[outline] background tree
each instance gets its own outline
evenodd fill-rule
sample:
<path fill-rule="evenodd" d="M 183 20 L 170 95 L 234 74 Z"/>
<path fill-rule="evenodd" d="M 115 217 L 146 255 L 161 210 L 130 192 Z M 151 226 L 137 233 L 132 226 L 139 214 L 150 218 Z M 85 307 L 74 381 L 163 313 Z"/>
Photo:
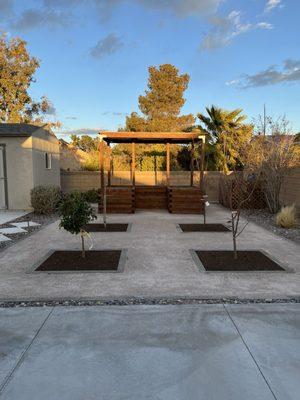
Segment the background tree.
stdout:
<path fill-rule="evenodd" d="M 188 74 L 180 75 L 178 69 L 174 66 L 170 64 L 164 64 L 157 67 L 149 67 L 148 89 L 143 96 L 139 96 L 139 107 L 144 116 L 140 116 L 136 113 L 132 113 L 126 120 L 126 129 L 130 131 L 161 131 L 165 132 L 170 131 L 179 131 L 183 130 L 194 123 L 194 118 L 192 114 L 180 116 L 180 112 L 185 102 L 183 95 L 188 86 L 189 80 Z"/>
<path fill-rule="evenodd" d="M 300 166 L 300 147 L 291 131 L 287 131 L 287 127 L 286 122 L 282 124 L 275 120 L 270 120 L 271 134 L 265 136 L 261 135 L 255 136 L 252 140 L 245 155 L 245 162 L 246 168 L 251 169 L 257 173 L 260 173 L 262 187 L 270 213 L 277 213 L 280 208 L 280 193 L 285 176 L 287 176 L 291 168 Z"/>
<path fill-rule="evenodd" d="M 243 123 L 247 117 L 242 114 L 242 109 L 236 109 L 232 111 L 229 111 L 213 106 L 206 108 L 208 116 L 201 113 L 197 114 L 201 124 L 200 126 L 208 135 L 208 142 L 210 145 L 214 145 L 215 149 L 210 153 L 214 154 L 216 167 L 217 169 L 227 173 L 231 169 L 238 167 L 241 163 L 240 154 L 240 150 L 246 142 L 249 142 L 253 132 L 253 125 Z"/>
<path fill-rule="evenodd" d="M 34 75 L 39 66 L 39 62 L 35 57 L 31 57 L 26 47 L 26 42 L 19 38 L 13 38 L 8 41 L 5 35 L 0 35 L 0 122 L 18 123 L 43 122 L 43 116 L 50 110 L 51 106 L 46 97 L 42 97 L 41 101 L 37 102 L 32 99 L 28 91 L 31 84 L 34 80 Z"/>

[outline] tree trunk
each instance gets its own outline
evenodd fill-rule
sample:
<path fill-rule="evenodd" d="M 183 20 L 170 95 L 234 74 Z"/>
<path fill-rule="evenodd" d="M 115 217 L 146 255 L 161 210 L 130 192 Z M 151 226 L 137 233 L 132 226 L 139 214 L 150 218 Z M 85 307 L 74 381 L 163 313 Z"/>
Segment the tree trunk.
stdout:
<path fill-rule="evenodd" d="M 82 258 L 85 258 L 85 246 L 84 239 L 84 235 L 83 231 L 81 231 L 81 235 L 82 249 L 82 255 L 81 253 Z"/>

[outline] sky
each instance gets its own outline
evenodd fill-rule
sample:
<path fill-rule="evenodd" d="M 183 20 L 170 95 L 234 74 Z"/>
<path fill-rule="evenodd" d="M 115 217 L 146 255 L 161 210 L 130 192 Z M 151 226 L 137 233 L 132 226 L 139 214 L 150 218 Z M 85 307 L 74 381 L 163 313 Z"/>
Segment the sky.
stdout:
<path fill-rule="evenodd" d="M 25 0 L 0 0 L 0 30 L 10 37 L 19 36 L 27 41 L 29 52 L 40 60 L 40 67 L 36 74 L 36 82 L 31 85 L 30 93 L 36 100 L 45 94 L 53 104 L 49 118 L 61 121 L 60 137 L 67 136 L 70 131 L 91 133 L 101 130 L 115 130 L 125 124 L 126 115 L 138 110 L 138 96 L 146 90 L 148 76 L 148 67 L 168 63 L 174 64 L 181 72 L 190 74 L 189 88 L 185 93 L 186 102 L 181 113 L 197 113 L 206 111 L 204 107 L 214 105 L 227 109 L 242 108 L 250 120 L 263 112 L 264 103 L 268 114 L 275 118 L 285 114 L 296 132 L 300 131 L 300 0 Z"/>

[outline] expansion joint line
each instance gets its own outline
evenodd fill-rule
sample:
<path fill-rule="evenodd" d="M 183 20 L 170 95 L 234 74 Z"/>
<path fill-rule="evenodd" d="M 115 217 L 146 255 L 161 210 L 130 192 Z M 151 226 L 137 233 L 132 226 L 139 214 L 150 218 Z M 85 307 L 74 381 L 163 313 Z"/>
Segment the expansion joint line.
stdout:
<path fill-rule="evenodd" d="M 262 377 L 269 389 L 274 398 L 274 400 L 278 400 L 267 379 L 261 369 L 255 358 L 246 342 L 241 333 L 238 327 L 230 313 L 227 308 L 225 304 L 223 302 L 223 307 L 228 316 L 235 328 L 238 333 L 239 336 L 247 350 L 256 366 L 260 373 Z"/>
<path fill-rule="evenodd" d="M 53 306 L 49 313 L 37 331 L 28 345 L 22 353 L 19 359 L 16 364 L 12 369 L 5 379 L 3 383 L 0 387 L 0 398 L 3 392 L 3 391 L 13 377 L 14 374 L 19 367 L 22 363 L 28 351 L 37 337 L 44 326 L 52 314 L 54 310 L 55 307 Z"/>

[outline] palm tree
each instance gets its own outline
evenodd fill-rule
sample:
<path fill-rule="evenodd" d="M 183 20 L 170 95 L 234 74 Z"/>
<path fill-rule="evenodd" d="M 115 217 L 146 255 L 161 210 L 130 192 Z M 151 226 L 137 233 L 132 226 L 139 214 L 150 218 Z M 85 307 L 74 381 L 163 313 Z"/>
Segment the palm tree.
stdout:
<path fill-rule="evenodd" d="M 201 113 L 197 114 L 201 124 L 201 128 L 208 134 L 208 142 L 215 145 L 216 149 L 215 155 L 216 159 L 216 168 L 224 172 L 228 172 L 230 167 L 234 167 L 239 160 L 239 151 L 240 145 L 251 137 L 253 126 L 243 123 L 247 117 L 242 114 L 242 109 L 236 109 L 232 111 L 228 111 L 214 106 L 206 107 L 207 116 Z"/>

